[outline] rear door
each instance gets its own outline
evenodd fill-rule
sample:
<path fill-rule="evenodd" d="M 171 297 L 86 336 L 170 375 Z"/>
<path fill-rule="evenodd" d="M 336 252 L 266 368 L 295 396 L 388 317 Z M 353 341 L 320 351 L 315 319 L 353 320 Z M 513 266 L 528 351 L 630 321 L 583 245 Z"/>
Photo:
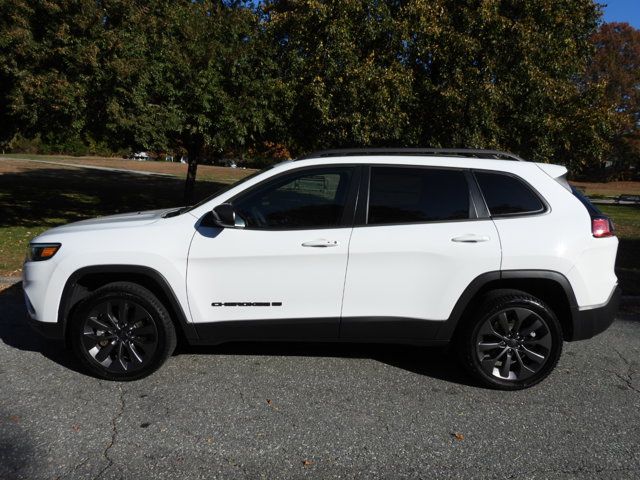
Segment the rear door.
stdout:
<path fill-rule="evenodd" d="M 497 230 L 490 218 L 480 218 L 472 198 L 472 191 L 478 191 L 470 172 L 459 169 L 373 165 L 370 169 L 369 186 L 364 218 L 354 228 L 351 239 L 342 313 L 341 337 L 363 339 L 433 337 L 438 327 L 448 319 L 455 304 L 467 286 L 477 277 L 485 272 L 500 271 L 501 252 Z"/>

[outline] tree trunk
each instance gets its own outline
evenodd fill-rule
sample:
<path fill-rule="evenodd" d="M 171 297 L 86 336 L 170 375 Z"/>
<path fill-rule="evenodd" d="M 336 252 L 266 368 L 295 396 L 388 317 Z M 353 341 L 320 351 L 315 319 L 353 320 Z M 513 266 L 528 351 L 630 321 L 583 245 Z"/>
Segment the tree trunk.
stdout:
<path fill-rule="evenodd" d="M 195 185 L 198 162 L 198 158 L 200 151 L 200 149 L 194 146 L 188 150 L 188 169 L 185 183 L 184 196 L 184 204 L 189 205 L 193 204 L 194 198 L 194 189 Z"/>

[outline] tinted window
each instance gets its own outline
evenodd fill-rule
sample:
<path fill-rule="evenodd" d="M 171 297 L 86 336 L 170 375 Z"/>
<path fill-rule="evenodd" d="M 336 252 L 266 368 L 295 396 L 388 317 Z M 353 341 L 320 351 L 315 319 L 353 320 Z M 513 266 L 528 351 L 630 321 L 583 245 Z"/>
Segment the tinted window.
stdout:
<path fill-rule="evenodd" d="M 336 167 L 322 169 L 306 170 L 274 180 L 256 188 L 247 195 L 233 202 L 236 211 L 244 220 L 248 228 L 281 228 L 328 227 L 340 225 L 344 212 L 353 172 L 352 167 Z"/>
<path fill-rule="evenodd" d="M 523 182 L 512 176 L 495 173 L 486 173 L 476 172 L 475 174 L 483 194 L 491 215 L 495 216 L 511 214 L 517 214 L 538 212 L 544 210 L 544 205 L 536 194 Z"/>
<path fill-rule="evenodd" d="M 469 195 L 467 183 L 463 172 L 420 168 L 376 167 L 372 167 L 371 171 L 368 224 L 402 223 L 432 221 L 441 221 L 463 219 L 469 218 Z"/>

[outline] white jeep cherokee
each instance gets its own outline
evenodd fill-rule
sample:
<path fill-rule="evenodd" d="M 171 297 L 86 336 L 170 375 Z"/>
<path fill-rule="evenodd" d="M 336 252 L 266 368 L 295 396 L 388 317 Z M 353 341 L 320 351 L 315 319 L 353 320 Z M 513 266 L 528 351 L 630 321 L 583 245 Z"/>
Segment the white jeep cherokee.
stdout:
<path fill-rule="evenodd" d="M 374 342 L 431 345 L 453 343 L 470 373 L 488 387 L 520 390 L 544 379 L 558 363 L 564 341 L 587 339 L 607 328 L 614 319 L 620 296 L 614 269 L 618 241 L 610 221 L 567 184 L 564 166 L 526 162 L 511 154 L 487 150 L 379 149 L 322 152 L 278 165 L 250 177 L 192 207 L 118 215 L 74 223 L 50 230 L 32 240 L 22 274 L 26 303 L 32 324 L 45 335 L 66 339 L 84 365 L 98 377 L 116 380 L 136 380 L 156 370 L 173 352 L 178 336 L 191 345 L 248 340 Z"/>

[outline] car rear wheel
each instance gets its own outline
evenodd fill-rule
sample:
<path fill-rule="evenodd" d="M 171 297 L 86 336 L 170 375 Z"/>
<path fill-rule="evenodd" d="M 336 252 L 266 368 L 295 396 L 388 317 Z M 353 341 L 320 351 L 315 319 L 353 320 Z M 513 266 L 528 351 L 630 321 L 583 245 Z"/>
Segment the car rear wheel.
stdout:
<path fill-rule="evenodd" d="M 176 344 L 176 332 L 166 308 L 150 291 L 136 284 L 127 282 L 117 282 L 101 287 L 84 299 L 73 317 L 69 332 L 71 345 L 75 353 L 85 367 L 98 377 L 110 380 L 134 380 L 142 378 L 157 370 L 174 351 Z"/>
<path fill-rule="evenodd" d="M 538 383 L 548 376 L 555 367 L 561 355 L 563 338 L 560 325 L 553 311 L 539 299 L 524 292 L 513 290 L 499 290 L 491 293 L 485 298 L 480 307 L 464 325 L 458 346 L 463 364 L 470 373 L 483 384 L 492 388 L 507 390 L 516 390 L 530 387 Z"/>

